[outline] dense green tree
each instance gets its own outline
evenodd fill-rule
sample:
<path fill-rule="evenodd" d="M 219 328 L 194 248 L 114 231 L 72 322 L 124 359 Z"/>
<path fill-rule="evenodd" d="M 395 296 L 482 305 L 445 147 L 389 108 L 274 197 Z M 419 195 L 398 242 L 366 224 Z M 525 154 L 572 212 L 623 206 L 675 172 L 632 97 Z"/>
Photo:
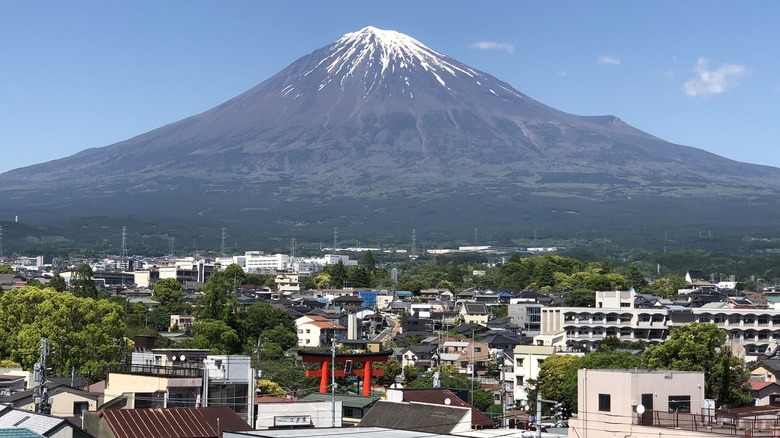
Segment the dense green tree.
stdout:
<path fill-rule="evenodd" d="M 685 371 L 704 371 L 705 385 L 705 397 L 715 399 L 724 404 L 740 405 L 750 399 L 750 388 L 747 383 L 749 376 L 742 361 L 729 359 L 732 355 L 731 351 L 726 345 L 726 332 L 711 323 L 693 323 L 672 329 L 669 338 L 664 343 L 648 347 L 642 357 L 643 366 L 649 369 L 661 369 Z M 722 388 L 730 388 L 734 391 L 726 391 Z M 728 379 L 728 385 L 724 380 Z"/>
<path fill-rule="evenodd" d="M 358 266 L 356 267 L 352 267 L 348 271 L 348 286 L 355 288 L 368 288 L 372 287 L 372 275 L 371 271 L 367 268 L 363 266 Z"/>
<path fill-rule="evenodd" d="M 348 280 L 348 275 L 347 270 L 342 260 L 340 258 L 337 264 L 329 266 L 325 273 L 330 274 L 330 279 L 329 286 L 335 288 L 343 288 Z"/>
<path fill-rule="evenodd" d="M 684 288 L 687 284 L 684 277 L 677 275 L 670 275 L 668 276 L 659 278 L 655 280 L 646 287 L 643 292 L 652 294 L 664 298 L 668 298 L 674 295 L 676 295 L 678 290 Z"/>
<path fill-rule="evenodd" d="M 463 268 L 459 264 L 452 260 L 447 266 L 446 281 L 450 282 L 453 286 L 453 290 L 463 285 L 463 281 L 464 273 Z"/>
<path fill-rule="evenodd" d="M 190 348 L 208 349 L 215 354 L 236 354 L 241 352 L 242 348 L 241 341 L 237 332 L 224 321 L 220 320 L 207 319 L 198 321 L 193 326 L 192 332 L 193 338 L 188 344 Z"/>
<path fill-rule="evenodd" d="M 0 274 L 14 274 L 14 271 L 12 266 L 5 264 L 0 264 Z"/>
<path fill-rule="evenodd" d="M 98 294 L 97 290 L 92 279 L 93 275 L 93 271 L 90 265 L 86 264 L 80 264 L 73 273 L 70 283 L 70 290 L 76 297 L 93 298 L 97 298 Z"/>
<path fill-rule="evenodd" d="M 263 378 L 276 382 L 282 388 L 295 396 L 301 396 L 305 395 L 318 387 L 318 382 L 316 378 L 307 378 L 305 374 L 305 369 L 296 365 L 293 358 L 283 356 L 272 360 L 262 359 L 258 364 Z"/>
<path fill-rule="evenodd" d="M 385 362 L 378 362 L 374 363 L 373 368 L 384 372 L 383 376 L 377 377 L 377 383 L 384 386 L 389 386 L 396 383 L 396 377 L 399 375 L 403 375 L 403 369 L 398 361 L 393 357 Z"/>
<path fill-rule="evenodd" d="M 41 281 L 36 278 L 31 278 L 33 279 L 28 280 L 26 284 L 27 286 L 39 288 L 44 288 L 45 286 Z"/>
<path fill-rule="evenodd" d="M 63 277 L 59 273 L 55 273 L 48 285 L 50 287 L 59 292 L 63 292 L 67 290 L 67 285 Z"/>
<path fill-rule="evenodd" d="M 420 278 L 415 278 L 417 279 L 412 279 L 405 282 L 398 286 L 400 290 L 405 290 L 412 291 L 415 295 L 419 294 L 421 290 L 430 288 L 430 284 L 426 281 Z"/>
<path fill-rule="evenodd" d="M 295 321 L 293 316 L 284 310 L 273 306 L 267 303 L 257 302 L 248 307 L 240 316 L 246 331 L 246 336 L 250 342 L 256 342 L 259 337 L 266 331 L 276 327 L 280 327 L 289 332 L 296 333 Z"/>
<path fill-rule="evenodd" d="M 238 302 L 232 293 L 233 287 L 233 277 L 226 277 L 222 271 L 211 275 L 204 285 L 203 289 L 204 293 L 196 300 L 197 307 L 194 313 L 197 318 L 203 320 L 210 319 L 233 322 L 233 312 Z"/>
<path fill-rule="evenodd" d="M 184 300 L 184 289 L 180 282 L 174 278 L 165 278 L 157 281 L 154 285 L 152 299 L 160 303 L 159 308 L 170 315 L 185 314 L 189 312 L 189 306 Z"/>
<path fill-rule="evenodd" d="M 372 251 L 369 250 L 364 253 L 359 266 L 365 267 L 369 272 L 374 272 L 376 268 L 376 264 L 373 255 Z"/>
<path fill-rule="evenodd" d="M 634 264 L 630 264 L 626 276 L 626 278 L 630 286 L 633 287 L 636 292 L 642 292 L 648 285 L 646 278 L 646 274 L 640 270 L 638 266 Z"/>
<path fill-rule="evenodd" d="M 282 351 L 286 351 L 297 345 L 298 339 L 296 332 L 278 325 L 277 326 L 264 330 L 261 336 L 264 343 L 272 343 L 280 347 Z"/>
<path fill-rule="evenodd" d="M 543 361 L 536 380 L 529 380 L 527 386 L 529 398 L 528 402 L 531 409 L 535 409 L 537 397 L 551 400 L 555 400 L 562 403 L 568 407 L 576 407 L 577 395 L 577 373 L 579 357 L 571 355 L 553 355 Z"/>
<path fill-rule="evenodd" d="M 568 307 L 595 307 L 595 302 L 596 296 L 595 291 L 586 289 L 577 289 L 567 294 L 564 299 L 564 305 Z"/>
<path fill-rule="evenodd" d="M 30 369 L 40 358 L 40 338 L 47 338 L 52 351 L 48 364 L 61 374 L 74 367 L 78 373 L 88 375 L 94 381 L 104 377 L 107 364 L 120 362 L 123 351 L 123 337 L 125 328 L 124 308 L 107 300 L 99 300 L 77 297 L 69 293 L 60 293 L 51 288 L 41 289 L 28 286 L 5 292 L 0 299 L 0 357 L 8 357 L 22 364 L 25 369 Z"/>
<path fill-rule="evenodd" d="M 221 276 L 224 282 L 230 285 L 230 290 L 234 292 L 236 288 L 241 285 L 246 284 L 246 275 L 241 266 L 235 263 L 232 263 L 225 268 L 225 270 L 221 272 Z"/>

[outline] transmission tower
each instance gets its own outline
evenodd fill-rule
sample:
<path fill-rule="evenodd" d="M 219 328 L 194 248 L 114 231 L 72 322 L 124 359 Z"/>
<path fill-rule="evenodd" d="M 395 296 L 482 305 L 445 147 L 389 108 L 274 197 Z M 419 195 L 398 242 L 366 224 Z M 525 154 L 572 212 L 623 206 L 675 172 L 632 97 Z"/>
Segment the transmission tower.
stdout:
<path fill-rule="evenodd" d="M 333 248 L 335 251 L 337 247 L 338 235 L 338 227 L 334 227 L 333 242 Z"/>
<path fill-rule="evenodd" d="M 123 226 L 122 229 L 121 252 L 120 256 L 121 260 L 120 259 L 121 266 L 120 264 L 122 270 L 128 270 L 127 255 L 127 251 L 126 240 L 127 236 L 126 231 L 126 226 Z"/>
<path fill-rule="evenodd" d="M 170 236 L 169 241 L 169 247 L 170 257 L 173 258 L 175 253 L 175 236 Z"/>
<path fill-rule="evenodd" d="M 296 246 L 296 241 L 295 237 L 292 237 L 291 242 L 291 257 L 295 258 Z"/>
<path fill-rule="evenodd" d="M 416 229 L 413 229 L 412 232 L 412 246 L 411 253 L 412 255 L 416 255 Z"/>
<path fill-rule="evenodd" d="M 478 244 L 478 230 L 476 227 L 474 230 L 474 245 L 477 246 Z"/>
<path fill-rule="evenodd" d="M 225 227 L 222 227 L 221 244 L 221 253 L 224 258 L 226 255 L 226 238 L 227 236 Z"/>
<path fill-rule="evenodd" d="M 0 225 L 0 258 L 4 257 L 3 256 L 3 253 L 2 238 L 3 237 L 2 232 L 2 225 Z"/>

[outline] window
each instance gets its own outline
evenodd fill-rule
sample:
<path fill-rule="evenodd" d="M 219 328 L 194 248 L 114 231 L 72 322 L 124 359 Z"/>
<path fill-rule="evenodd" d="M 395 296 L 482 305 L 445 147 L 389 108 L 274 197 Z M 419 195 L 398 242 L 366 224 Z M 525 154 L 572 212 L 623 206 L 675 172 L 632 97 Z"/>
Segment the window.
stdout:
<path fill-rule="evenodd" d="M 691 407 L 690 400 L 690 396 L 670 395 L 668 399 L 669 412 L 682 412 L 689 413 Z"/>
<path fill-rule="evenodd" d="M 477 352 L 481 352 L 481 347 L 474 347 L 474 351 Z"/>
<path fill-rule="evenodd" d="M 524 376 L 517 376 L 517 385 L 520 386 L 524 385 Z"/>
<path fill-rule="evenodd" d="M 609 412 L 611 409 L 611 395 L 609 394 L 599 394 L 598 397 L 598 410 L 601 411 Z"/>
<path fill-rule="evenodd" d="M 631 303 L 627 302 L 621 302 L 620 305 L 620 307 L 625 308 L 627 308 L 631 306 Z"/>
<path fill-rule="evenodd" d="M 517 358 L 516 361 L 517 367 L 523 367 L 524 363 L 524 358 Z"/>
<path fill-rule="evenodd" d="M 74 402 L 73 405 L 73 415 L 75 416 L 79 416 L 81 415 L 89 410 L 89 406 L 88 402 Z"/>

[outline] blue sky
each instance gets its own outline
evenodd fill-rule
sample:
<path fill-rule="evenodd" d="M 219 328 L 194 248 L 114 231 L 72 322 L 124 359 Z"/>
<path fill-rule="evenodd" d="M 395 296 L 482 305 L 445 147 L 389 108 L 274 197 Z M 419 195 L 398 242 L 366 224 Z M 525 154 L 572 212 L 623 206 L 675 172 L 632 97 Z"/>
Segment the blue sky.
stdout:
<path fill-rule="evenodd" d="M 738 161 L 780 166 L 780 1 L 517 1 L 274 1 L 40 1 L 0 2 L 0 172 L 71 155 L 84 149 L 109 145 L 208 109 L 260 83 L 300 57 L 368 25 L 402 32 L 437 50 L 503 80 L 533 98 L 561 110 L 580 115 L 614 114 L 635 127 L 672 142 L 697 147 Z"/>

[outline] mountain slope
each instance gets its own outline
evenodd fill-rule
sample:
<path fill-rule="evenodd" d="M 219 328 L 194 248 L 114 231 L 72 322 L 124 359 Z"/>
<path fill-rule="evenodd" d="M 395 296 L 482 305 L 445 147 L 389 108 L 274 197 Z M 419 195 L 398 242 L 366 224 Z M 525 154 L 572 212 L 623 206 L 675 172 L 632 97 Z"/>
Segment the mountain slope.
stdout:
<path fill-rule="evenodd" d="M 430 49 L 409 36 L 368 27 L 302 57 L 277 74 L 248 91 L 208 111 L 107 147 L 86 150 L 70 157 L 0 174 L 0 209 L 41 219 L 52 212 L 69 217 L 100 214 L 115 216 L 139 214 L 173 218 L 180 214 L 247 224 L 264 208 L 290 212 L 284 220 L 268 215 L 280 229 L 311 213 L 311 205 L 333 212 L 313 221 L 305 221 L 312 229 L 330 227 L 340 207 L 368 211 L 351 225 L 382 222 L 371 214 L 392 204 L 437 200 L 443 209 L 473 199 L 519 195 L 526 204 L 530 196 L 587 200 L 596 210 L 618 198 L 646 196 L 746 199 L 773 195 L 780 186 L 779 169 L 735 162 L 695 148 L 674 145 L 632 127 L 613 116 L 576 116 L 548 107 L 495 78 Z M 393 219 L 400 228 L 426 222 L 415 212 L 402 220 Z M 495 228 L 519 214 L 514 204 Z M 173 212 L 158 207 L 176 205 Z M 24 199 L 24 206 L 9 200 Z"/>

